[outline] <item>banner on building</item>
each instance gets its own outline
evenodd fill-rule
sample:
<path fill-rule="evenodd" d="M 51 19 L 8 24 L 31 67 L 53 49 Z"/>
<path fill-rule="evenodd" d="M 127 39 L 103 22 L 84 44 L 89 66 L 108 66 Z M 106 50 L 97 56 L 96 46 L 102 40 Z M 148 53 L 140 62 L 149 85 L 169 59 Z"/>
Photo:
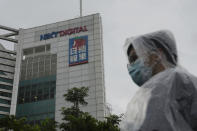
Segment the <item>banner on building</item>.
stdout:
<path fill-rule="evenodd" d="M 81 37 L 77 37 L 69 39 L 69 66 L 72 66 L 81 64 L 88 63 L 88 36 L 79 36 Z"/>

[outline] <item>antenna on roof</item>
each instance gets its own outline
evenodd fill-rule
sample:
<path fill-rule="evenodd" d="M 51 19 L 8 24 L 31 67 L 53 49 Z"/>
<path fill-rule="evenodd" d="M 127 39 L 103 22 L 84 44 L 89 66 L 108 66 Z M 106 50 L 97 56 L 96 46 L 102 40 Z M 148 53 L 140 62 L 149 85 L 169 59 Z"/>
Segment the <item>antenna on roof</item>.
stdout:
<path fill-rule="evenodd" d="M 80 0 L 80 17 L 82 17 L 82 0 Z"/>

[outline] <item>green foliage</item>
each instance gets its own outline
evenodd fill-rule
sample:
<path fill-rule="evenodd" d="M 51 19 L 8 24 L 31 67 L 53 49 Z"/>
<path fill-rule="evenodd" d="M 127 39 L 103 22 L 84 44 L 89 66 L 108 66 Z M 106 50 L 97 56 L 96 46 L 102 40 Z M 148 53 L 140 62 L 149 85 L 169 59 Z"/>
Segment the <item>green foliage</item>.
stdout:
<path fill-rule="evenodd" d="M 124 115 L 122 113 L 120 116 L 116 115 L 111 115 L 108 117 L 104 117 L 107 119 L 107 123 L 109 123 L 115 126 L 118 126 L 120 124 L 122 116 Z"/>
<path fill-rule="evenodd" d="M 67 93 L 65 95 L 64 93 L 65 100 L 70 102 L 73 103 L 73 104 L 74 105 L 65 112 L 69 112 L 76 117 L 78 117 L 78 116 L 80 112 L 79 105 L 86 105 L 88 104 L 85 100 L 84 98 L 88 96 L 88 92 L 89 88 L 87 87 L 83 87 L 79 88 L 73 87 L 75 88 L 68 89 Z M 64 112 L 63 108 L 62 111 Z M 67 115 L 66 113 L 64 116 Z"/>
<path fill-rule="evenodd" d="M 12 129 L 14 131 L 55 131 L 56 126 L 56 122 L 52 121 L 54 120 L 48 119 L 47 119 L 41 122 L 41 126 L 37 125 L 32 125 L 34 126 L 27 124 L 26 118 L 23 118 L 17 119 L 15 116 L 11 115 L 0 119 L 0 131 L 7 131 Z"/>
<path fill-rule="evenodd" d="M 45 120 L 41 121 L 40 128 L 41 131 L 56 131 L 57 123 L 57 122 L 51 119 L 47 118 Z"/>
<path fill-rule="evenodd" d="M 99 122 L 98 126 L 98 130 L 101 131 L 120 131 L 119 127 L 118 127 L 120 122 L 121 122 L 122 115 L 118 116 L 119 115 L 111 115 L 107 117 L 104 117 L 107 119 L 104 121 L 99 121 L 98 124 Z"/>
<path fill-rule="evenodd" d="M 8 129 L 13 129 L 15 131 L 19 131 L 21 129 L 29 129 L 30 127 L 29 125 L 25 124 L 26 120 L 25 118 L 21 118 L 17 120 L 15 117 L 16 116 L 10 115 L 12 116 L 7 116 L 3 118 L 0 119 L 0 128 L 5 131 L 10 130 Z"/>
<path fill-rule="evenodd" d="M 61 109 L 63 117 L 62 121 L 63 120 L 64 122 L 59 125 L 61 126 L 59 126 L 62 131 L 120 131 L 119 126 L 118 128 L 119 123 L 121 120 L 121 116 L 113 115 L 106 117 L 106 120 L 104 121 L 100 121 L 89 115 L 89 113 L 81 111 L 79 108 L 79 105 L 85 105 L 89 104 L 85 101 L 85 97 L 89 96 L 88 95 L 88 89 L 87 87 L 83 87 L 79 88 L 74 87 L 74 88 L 69 89 L 65 95 L 64 93 L 65 100 L 70 102 L 73 104 L 70 108 L 66 108 L 64 107 Z"/>
<path fill-rule="evenodd" d="M 73 103 L 75 108 L 78 108 L 79 104 L 83 105 L 87 105 L 88 104 L 85 100 L 84 98 L 88 96 L 88 89 L 89 91 L 88 87 L 83 87 L 79 88 L 73 87 L 75 88 L 68 89 L 67 93 L 65 95 L 64 93 L 65 100 L 70 102 Z"/>
<path fill-rule="evenodd" d="M 78 117 L 72 116 L 74 115 L 69 115 L 66 123 L 62 123 L 60 124 L 60 128 L 65 131 L 97 131 L 97 120 L 91 116 L 87 113 L 81 113 Z"/>

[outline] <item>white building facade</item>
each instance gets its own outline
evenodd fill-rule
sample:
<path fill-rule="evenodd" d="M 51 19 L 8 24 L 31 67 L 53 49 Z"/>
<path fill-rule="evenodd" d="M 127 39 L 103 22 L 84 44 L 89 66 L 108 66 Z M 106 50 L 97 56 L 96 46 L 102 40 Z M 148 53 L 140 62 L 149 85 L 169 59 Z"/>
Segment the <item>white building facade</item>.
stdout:
<path fill-rule="evenodd" d="M 57 121 L 60 122 L 62 118 L 60 109 L 63 107 L 67 107 L 71 106 L 65 99 L 63 96 L 68 89 L 75 87 L 89 87 L 89 95 L 86 99 L 88 105 L 80 108 L 84 111 L 88 112 L 97 119 L 103 120 L 106 114 L 105 90 L 104 75 L 103 51 L 102 24 L 100 14 L 91 15 L 64 21 L 28 29 L 20 29 L 18 38 L 19 42 L 16 48 L 17 53 L 14 83 L 11 107 L 10 113 L 20 117 L 24 116 L 27 117 L 30 123 L 35 123 L 48 117 Z"/>

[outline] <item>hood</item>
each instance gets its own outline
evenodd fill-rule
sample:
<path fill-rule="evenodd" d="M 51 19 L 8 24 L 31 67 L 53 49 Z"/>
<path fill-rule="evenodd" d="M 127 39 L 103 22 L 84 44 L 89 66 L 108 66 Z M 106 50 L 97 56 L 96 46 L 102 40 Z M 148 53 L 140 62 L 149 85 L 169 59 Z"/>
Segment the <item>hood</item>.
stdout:
<path fill-rule="evenodd" d="M 167 62 L 168 62 L 173 65 L 177 65 L 177 52 L 176 43 L 173 35 L 170 31 L 166 30 L 162 30 L 158 31 L 142 35 L 141 35 L 134 37 L 127 38 L 124 46 L 124 50 L 128 58 L 128 53 L 127 53 L 130 46 L 132 46 L 135 50 L 138 56 L 140 57 L 147 56 L 149 52 L 153 51 L 157 52 L 159 47 L 160 48 L 161 48 L 166 56 L 167 58 Z"/>

